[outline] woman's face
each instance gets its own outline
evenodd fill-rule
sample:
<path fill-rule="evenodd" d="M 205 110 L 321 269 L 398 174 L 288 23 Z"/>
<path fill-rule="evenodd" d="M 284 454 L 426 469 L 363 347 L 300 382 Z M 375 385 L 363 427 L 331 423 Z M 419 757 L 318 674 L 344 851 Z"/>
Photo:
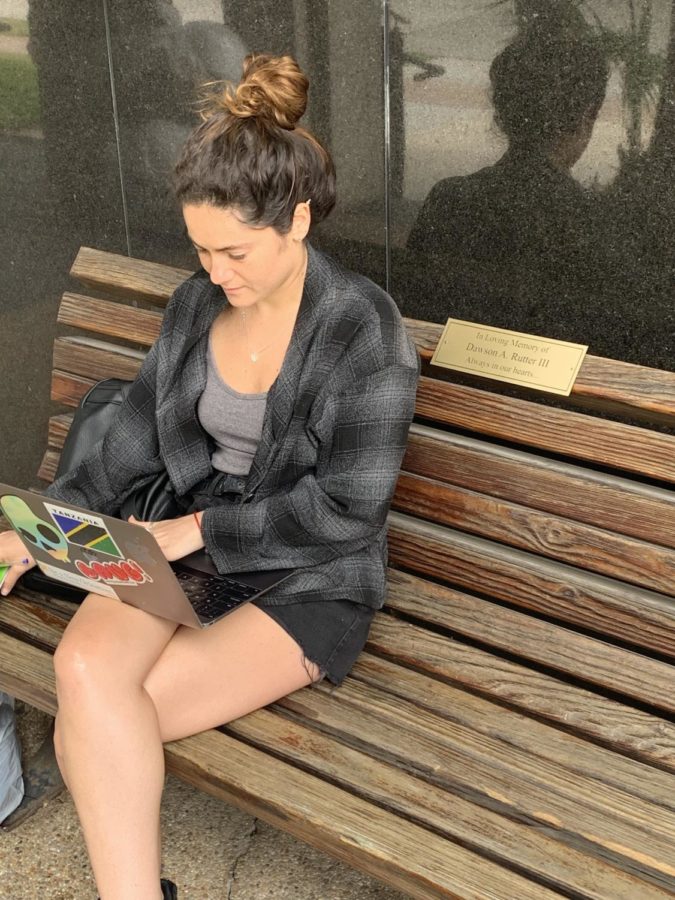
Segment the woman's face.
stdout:
<path fill-rule="evenodd" d="M 197 251 L 201 263 L 213 283 L 220 286 L 233 306 L 248 307 L 262 301 L 274 302 L 283 297 L 285 289 L 290 286 L 299 275 L 305 260 L 305 250 L 303 242 L 307 229 L 298 218 L 303 219 L 301 209 L 305 204 L 299 205 L 290 232 L 283 236 L 272 227 L 253 227 L 244 223 L 232 209 L 218 207 L 208 204 L 188 204 L 182 208 L 188 234 Z"/>

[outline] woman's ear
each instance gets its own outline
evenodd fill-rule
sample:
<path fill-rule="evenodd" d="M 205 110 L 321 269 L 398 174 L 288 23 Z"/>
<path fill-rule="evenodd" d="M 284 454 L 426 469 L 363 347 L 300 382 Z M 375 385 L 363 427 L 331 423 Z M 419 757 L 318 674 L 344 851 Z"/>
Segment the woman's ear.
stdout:
<path fill-rule="evenodd" d="M 294 240 L 301 241 L 305 239 L 309 231 L 311 223 L 311 199 L 297 204 L 294 211 L 290 232 L 291 236 Z"/>

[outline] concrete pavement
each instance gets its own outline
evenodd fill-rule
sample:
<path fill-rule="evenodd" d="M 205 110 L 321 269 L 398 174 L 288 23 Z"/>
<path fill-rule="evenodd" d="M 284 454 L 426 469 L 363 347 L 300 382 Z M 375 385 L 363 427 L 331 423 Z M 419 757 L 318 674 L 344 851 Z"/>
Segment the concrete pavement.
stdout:
<path fill-rule="evenodd" d="M 404 900 L 405 895 L 392 890 L 251 817 L 170 777 L 167 781 L 162 812 L 165 875 L 178 882 L 180 900 L 378 900 Z M 14 831 L 0 834 L 0 899 L 8 900 L 92 900 L 97 896 L 74 807 L 67 794 L 63 794 Z M 51 720 L 46 715 L 17 702 L 17 713 L 24 754 L 28 758 L 38 747 Z"/>

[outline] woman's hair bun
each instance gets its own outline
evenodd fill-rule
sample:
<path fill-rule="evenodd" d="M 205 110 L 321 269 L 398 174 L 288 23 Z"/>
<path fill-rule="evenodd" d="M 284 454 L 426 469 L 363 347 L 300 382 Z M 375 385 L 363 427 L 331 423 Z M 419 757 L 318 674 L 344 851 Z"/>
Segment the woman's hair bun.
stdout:
<path fill-rule="evenodd" d="M 272 124 L 288 130 L 293 129 L 304 113 L 307 105 L 309 81 L 294 59 L 289 56 L 276 57 L 268 54 L 250 54 L 244 59 L 242 79 L 237 87 L 227 84 L 221 94 L 211 96 L 203 106 L 202 115 L 206 119 L 216 112 L 224 110 L 236 119 L 256 118 L 267 124 Z"/>

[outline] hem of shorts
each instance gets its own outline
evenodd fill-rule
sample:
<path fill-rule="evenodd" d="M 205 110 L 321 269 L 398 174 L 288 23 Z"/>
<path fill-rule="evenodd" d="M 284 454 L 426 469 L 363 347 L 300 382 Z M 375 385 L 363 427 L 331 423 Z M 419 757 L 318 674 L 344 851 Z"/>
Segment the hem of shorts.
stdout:
<path fill-rule="evenodd" d="M 317 667 L 319 671 L 319 678 L 311 680 L 311 684 L 315 684 L 326 678 L 333 681 L 331 674 L 324 669 L 317 661 L 310 658 L 307 654 L 295 635 L 287 628 L 285 623 L 281 621 L 272 614 L 270 610 L 276 607 L 264 606 L 261 604 L 257 607 L 269 616 L 278 626 L 282 628 L 289 637 L 291 637 L 302 653 L 302 663 L 305 668 L 307 662 Z"/>
<path fill-rule="evenodd" d="M 305 668 L 307 662 L 317 667 L 319 671 L 319 677 L 310 682 L 310 686 L 315 685 L 326 679 L 332 683 L 335 687 L 339 687 L 344 681 L 349 673 L 349 670 L 343 674 L 337 674 L 330 670 L 330 665 L 333 660 L 346 639 L 352 632 L 358 623 L 354 621 L 341 638 L 331 654 L 325 666 L 321 665 L 317 660 L 313 659 L 307 654 L 305 649 L 294 634 L 287 628 L 285 623 L 276 618 L 270 611 L 275 606 L 267 607 L 261 605 L 257 607 L 265 612 L 291 637 L 302 653 L 302 663 Z"/>
<path fill-rule="evenodd" d="M 347 639 L 359 624 L 357 618 L 355 618 L 351 625 L 345 632 L 340 640 L 335 647 L 326 664 L 326 671 L 325 675 L 334 685 L 339 686 L 344 680 L 349 673 L 351 666 L 341 677 L 330 673 L 329 668 L 332 662 Z"/>

